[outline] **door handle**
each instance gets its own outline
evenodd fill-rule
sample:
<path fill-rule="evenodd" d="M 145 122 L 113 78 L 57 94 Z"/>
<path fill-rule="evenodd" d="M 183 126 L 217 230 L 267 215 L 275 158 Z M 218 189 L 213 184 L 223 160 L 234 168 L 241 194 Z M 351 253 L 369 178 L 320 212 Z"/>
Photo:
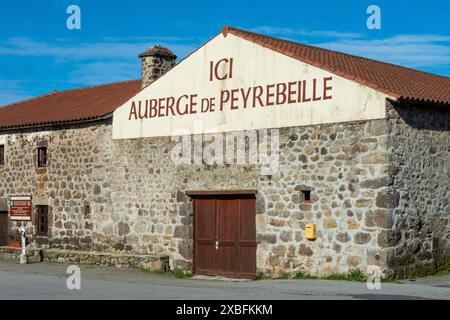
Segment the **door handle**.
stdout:
<path fill-rule="evenodd" d="M 219 242 L 217 239 L 215 242 L 215 249 L 218 250 Z"/>

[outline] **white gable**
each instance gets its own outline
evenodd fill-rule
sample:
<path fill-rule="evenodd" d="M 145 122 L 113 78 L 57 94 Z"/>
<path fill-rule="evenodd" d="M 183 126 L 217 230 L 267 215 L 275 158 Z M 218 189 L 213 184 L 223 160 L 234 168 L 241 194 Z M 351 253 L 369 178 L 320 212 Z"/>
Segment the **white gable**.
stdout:
<path fill-rule="evenodd" d="M 115 111 L 113 117 L 113 139 L 120 139 L 176 135 L 183 134 L 230 131 L 296 126 L 385 118 L 385 94 L 245 40 L 231 34 L 226 37 L 220 34 L 186 58 L 166 74 L 140 92 Z"/>

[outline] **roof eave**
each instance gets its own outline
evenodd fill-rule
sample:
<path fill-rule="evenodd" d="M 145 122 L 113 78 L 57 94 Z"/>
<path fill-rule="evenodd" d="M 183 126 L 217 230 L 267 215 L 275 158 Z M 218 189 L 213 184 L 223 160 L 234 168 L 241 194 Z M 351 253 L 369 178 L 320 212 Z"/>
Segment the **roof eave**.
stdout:
<path fill-rule="evenodd" d="M 0 127 L 0 132 L 11 131 L 18 131 L 32 129 L 36 128 L 51 127 L 59 126 L 64 125 L 62 126 L 77 124 L 83 124 L 101 121 L 106 120 L 112 118 L 112 112 L 107 114 L 98 116 L 83 118 L 67 120 L 54 121 L 37 123 L 33 123 L 17 125 L 6 126 Z"/>

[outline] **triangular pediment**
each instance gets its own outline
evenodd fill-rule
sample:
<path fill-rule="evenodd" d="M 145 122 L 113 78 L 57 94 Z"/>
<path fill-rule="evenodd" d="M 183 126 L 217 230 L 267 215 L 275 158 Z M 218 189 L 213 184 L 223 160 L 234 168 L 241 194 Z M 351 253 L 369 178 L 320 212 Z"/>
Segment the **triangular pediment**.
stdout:
<path fill-rule="evenodd" d="M 234 35 L 230 33 L 226 35 L 220 34 L 195 51 L 164 75 L 137 94 L 114 112 L 113 123 L 113 138 L 117 139 L 176 135 L 197 133 L 234 131 L 309 125 L 385 118 L 385 100 L 387 95 L 363 85 Z"/>

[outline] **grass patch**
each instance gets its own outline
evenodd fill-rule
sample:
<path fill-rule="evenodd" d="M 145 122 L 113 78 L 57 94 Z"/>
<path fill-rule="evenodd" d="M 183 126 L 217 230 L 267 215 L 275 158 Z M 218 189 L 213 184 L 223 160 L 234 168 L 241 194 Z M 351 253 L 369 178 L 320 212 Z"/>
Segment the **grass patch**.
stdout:
<path fill-rule="evenodd" d="M 293 275 L 287 273 L 283 273 L 278 276 L 274 277 L 270 277 L 261 273 L 260 273 L 252 280 L 273 280 L 288 279 L 303 280 L 307 279 L 326 280 L 340 280 L 349 281 L 366 282 L 368 278 L 360 269 L 353 269 L 346 273 L 340 273 L 332 274 L 328 276 L 322 277 L 315 276 L 301 272 L 298 272 Z M 381 278 L 381 283 L 401 283 L 390 278 Z"/>
<path fill-rule="evenodd" d="M 289 273 L 282 273 L 273 279 L 277 280 L 286 280 L 291 278 Z"/>
<path fill-rule="evenodd" d="M 324 279 L 329 280 L 342 280 L 349 281 L 366 282 L 367 280 L 367 276 L 359 269 L 353 269 L 348 272 L 349 273 L 341 274 L 332 274 L 324 278 Z"/>
<path fill-rule="evenodd" d="M 306 280 L 310 279 L 315 280 L 341 280 L 348 281 L 367 282 L 367 276 L 359 269 L 353 269 L 346 273 L 340 273 L 332 274 L 328 276 L 322 277 L 315 276 L 301 272 L 298 272 L 294 274 L 285 273 L 281 273 L 280 275 L 272 277 L 267 275 L 260 272 L 251 280 L 257 281 L 260 280 L 286 280 L 290 279 L 299 280 Z M 153 270 L 146 268 L 142 267 L 138 267 L 137 270 L 148 273 L 165 275 L 170 276 L 177 278 L 184 279 L 192 277 L 193 275 L 192 273 L 184 271 L 184 270 L 177 268 L 169 272 L 164 272 L 160 270 Z M 450 275 L 450 261 L 436 274 L 443 275 Z M 381 283 L 402 283 L 391 278 L 381 278 Z"/>
<path fill-rule="evenodd" d="M 189 278 L 193 276 L 192 273 L 188 272 L 185 272 L 184 270 L 177 268 L 176 268 L 172 271 L 171 272 L 172 276 L 176 277 L 174 278 L 179 278 L 183 279 L 185 278 Z"/>
<path fill-rule="evenodd" d="M 293 279 L 318 279 L 318 277 L 317 276 L 313 276 L 308 274 L 304 274 L 303 272 L 298 272 L 294 275 Z"/>
<path fill-rule="evenodd" d="M 440 268 L 439 267 L 439 271 L 435 274 L 438 275 L 450 275 L 450 261 L 448 261 L 447 264 L 446 264 Z"/>
<path fill-rule="evenodd" d="M 254 281 L 263 280 L 268 280 L 273 279 L 268 276 L 260 272 L 253 278 Z"/>

